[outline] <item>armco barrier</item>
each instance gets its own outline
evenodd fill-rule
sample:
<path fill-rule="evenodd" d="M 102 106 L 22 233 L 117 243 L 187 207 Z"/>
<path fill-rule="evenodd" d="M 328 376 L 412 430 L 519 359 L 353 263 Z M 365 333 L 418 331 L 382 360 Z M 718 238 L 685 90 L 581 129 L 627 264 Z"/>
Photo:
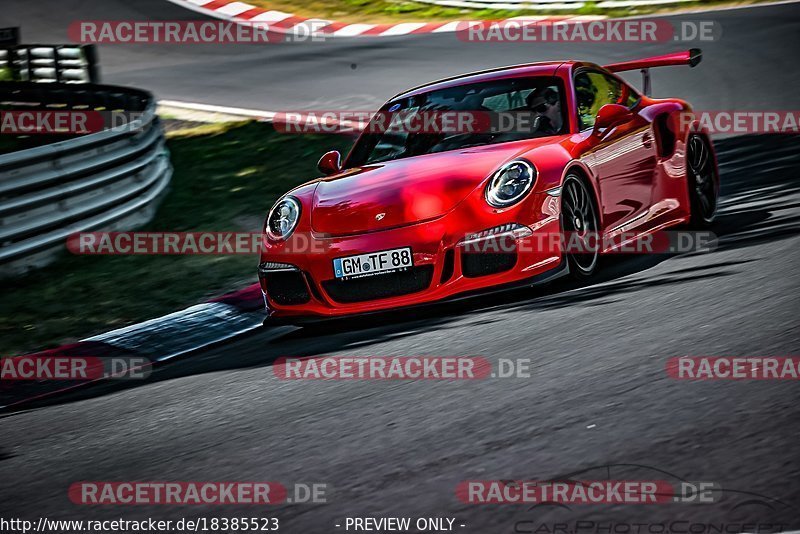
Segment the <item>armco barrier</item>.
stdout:
<path fill-rule="evenodd" d="M 65 248 L 67 237 L 74 232 L 103 229 L 112 230 L 132 229 L 150 220 L 170 181 L 172 169 L 152 95 L 140 90 L 104 85 L 76 85 L 4 82 L 0 86 L 0 110 L 23 109 L 96 110 L 141 113 L 135 128 L 110 129 L 28 148 L 25 143 L 42 143 L 42 135 L 21 136 L 18 140 L 23 149 L 0 155 L 0 277 L 12 276 L 53 261 Z M 59 139 L 52 134 L 48 140 Z"/>
<path fill-rule="evenodd" d="M 99 71 L 97 63 L 97 53 L 94 45 L 15 45 L 0 49 L 0 71 L 6 70 L 6 80 L 25 81 L 48 83 L 58 82 L 69 83 L 98 83 Z"/>

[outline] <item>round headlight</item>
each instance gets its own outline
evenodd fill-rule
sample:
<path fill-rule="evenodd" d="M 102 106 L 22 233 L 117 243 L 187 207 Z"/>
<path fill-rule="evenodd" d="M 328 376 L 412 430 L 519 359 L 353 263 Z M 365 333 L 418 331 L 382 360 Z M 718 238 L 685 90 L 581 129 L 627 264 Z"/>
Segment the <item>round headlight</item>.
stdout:
<path fill-rule="evenodd" d="M 269 213 L 267 220 L 266 231 L 269 238 L 276 240 L 282 240 L 288 238 L 295 228 L 299 219 L 301 209 L 300 204 L 294 197 L 285 197 L 276 203 Z"/>
<path fill-rule="evenodd" d="M 530 163 L 524 160 L 514 160 L 497 171 L 489 182 L 486 192 L 486 200 L 492 206 L 498 208 L 510 206 L 517 202 L 531 190 L 536 178 L 536 171 Z"/>

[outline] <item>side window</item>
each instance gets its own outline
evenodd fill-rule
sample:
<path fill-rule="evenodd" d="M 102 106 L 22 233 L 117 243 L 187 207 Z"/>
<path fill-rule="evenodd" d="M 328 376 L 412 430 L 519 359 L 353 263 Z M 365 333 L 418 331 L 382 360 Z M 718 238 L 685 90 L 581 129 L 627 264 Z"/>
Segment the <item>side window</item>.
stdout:
<path fill-rule="evenodd" d="M 616 79 L 600 72 L 585 71 L 579 73 L 575 78 L 575 87 L 576 93 L 579 130 L 583 130 L 593 127 L 597 114 L 602 106 L 609 104 L 619 104 L 630 108 L 639 100 L 638 95 L 627 86 Z"/>

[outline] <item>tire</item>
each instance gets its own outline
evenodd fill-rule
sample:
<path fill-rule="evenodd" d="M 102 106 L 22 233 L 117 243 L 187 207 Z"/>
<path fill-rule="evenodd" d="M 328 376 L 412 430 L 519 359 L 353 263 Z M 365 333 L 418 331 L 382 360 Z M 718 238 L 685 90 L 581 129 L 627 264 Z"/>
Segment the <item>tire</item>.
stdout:
<path fill-rule="evenodd" d="M 565 255 L 569 268 L 570 276 L 575 279 L 581 280 L 591 277 L 597 269 L 599 261 L 599 247 L 597 243 L 597 238 L 600 234 L 597 210 L 593 195 L 585 181 L 576 174 L 569 174 L 565 179 L 562 185 L 562 192 L 561 227 L 566 237 L 567 244 L 574 243 L 576 239 L 583 239 L 593 231 L 595 237 L 591 251 L 586 252 L 590 247 L 582 248 L 577 252 L 568 246 Z"/>
<path fill-rule="evenodd" d="M 687 141 L 686 156 L 687 181 L 691 212 L 689 224 L 691 228 L 701 229 L 711 226 L 716 216 L 719 192 L 719 179 L 713 156 L 713 150 L 709 142 L 704 136 L 692 134 Z"/>

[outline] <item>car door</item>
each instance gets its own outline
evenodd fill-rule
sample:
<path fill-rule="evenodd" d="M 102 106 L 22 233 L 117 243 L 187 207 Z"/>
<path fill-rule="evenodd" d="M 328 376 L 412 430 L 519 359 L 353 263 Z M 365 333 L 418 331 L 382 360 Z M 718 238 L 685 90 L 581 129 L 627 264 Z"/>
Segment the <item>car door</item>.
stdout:
<path fill-rule="evenodd" d="M 600 207 L 605 231 L 634 228 L 640 218 L 643 223 L 650 205 L 657 158 L 653 132 L 651 123 L 636 112 L 640 98 L 637 93 L 617 77 L 599 70 L 583 69 L 576 72 L 574 78 L 579 128 L 588 148 L 583 159 L 598 178 Z M 606 104 L 620 104 L 632 110 L 632 120 L 601 132 L 595 130 L 594 126 L 598 111 Z"/>

